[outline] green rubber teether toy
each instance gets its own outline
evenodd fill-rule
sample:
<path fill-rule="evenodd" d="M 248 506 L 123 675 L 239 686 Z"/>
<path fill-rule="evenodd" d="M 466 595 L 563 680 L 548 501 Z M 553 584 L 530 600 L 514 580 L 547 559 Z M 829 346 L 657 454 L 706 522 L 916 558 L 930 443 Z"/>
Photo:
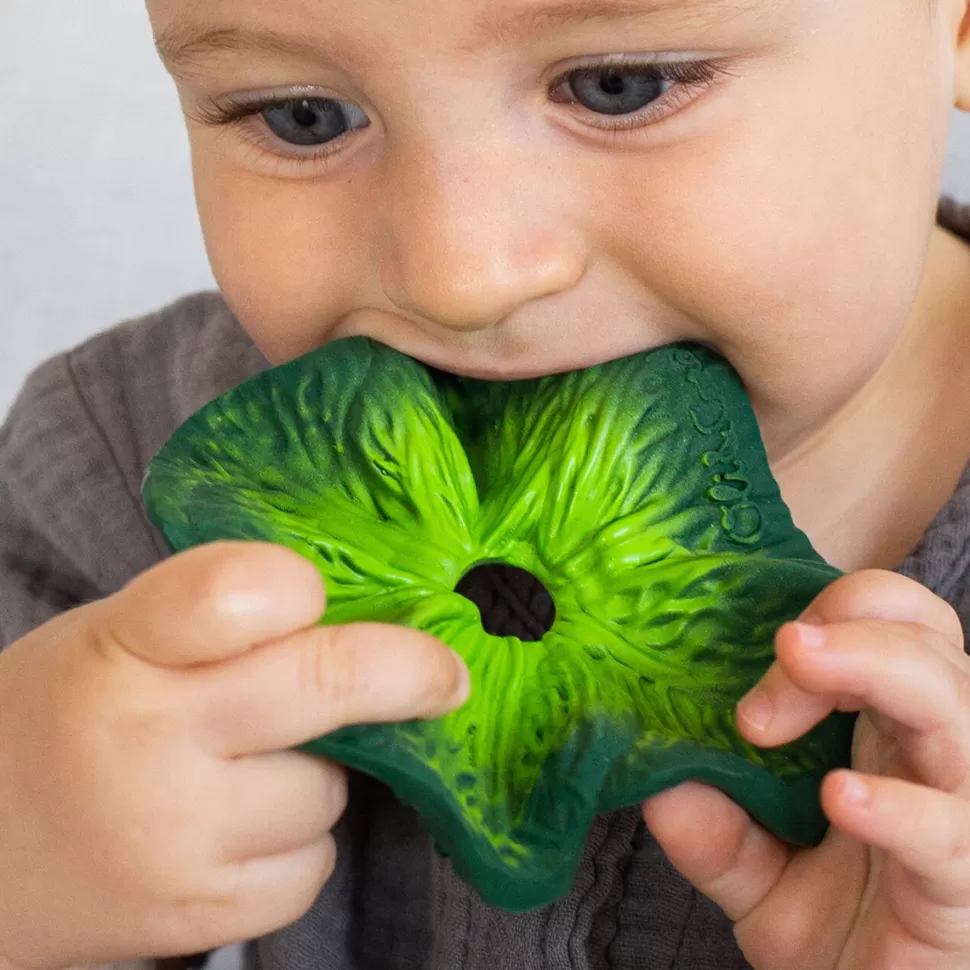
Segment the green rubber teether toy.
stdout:
<path fill-rule="evenodd" d="M 349 338 L 262 374 L 203 408 L 178 431 L 149 466 L 143 494 L 150 515 L 174 551 L 220 539 L 261 540 L 288 546 L 317 565 L 328 586 L 327 624 L 373 619 L 427 630 L 458 651 L 471 669 L 474 693 L 464 708 L 436 721 L 350 727 L 310 743 L 308 749 L 374 775 L 419 811 L 438 846 L 488 903 L 515 911 L 544 905 L 568 891 L 593 817 L 691 778 L 723 789 L 778 837 L 803 846 L 819 842 L 826 828 L 817 793 L 825 772 L 848 763 L 854 717 L 835 714 L 798 741 L 778 749 L 759 750 L 742 739 L 734 724 L 735 705 L 772 663 L 774 633 L 841 574 L 821 559 L 792 521 L 770 471 L 753 411 L 738 376 L 724 360 L 697 346 L 675 345 L 567 374 L 523 381 L 485 382 L 446 375 L 366 338 Z M 486 632 L 478 607 L 458 590 L 474 588 L 487 565 L 525 569 L 547 589 L 554 611 L 528 639 Z"/>

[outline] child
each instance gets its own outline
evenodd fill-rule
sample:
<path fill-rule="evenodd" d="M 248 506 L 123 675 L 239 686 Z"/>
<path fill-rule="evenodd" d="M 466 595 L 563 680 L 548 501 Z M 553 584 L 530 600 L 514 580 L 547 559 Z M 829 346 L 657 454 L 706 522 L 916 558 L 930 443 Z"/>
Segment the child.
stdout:
<path fill-rule="evenodd" d="M 107 333 L 41 367 L 29 381 L 0 436 L 0 625 L 7 648 L 0 659 L 0 958 L 13 970 L 196 952 L 241 938 L 266 970 L 378 968 L 733 968 L 792 970 L 970 967 L 970 679 L 960 619 L 970 611 L 970 218 L 948 205 L 934 221 L 950 109 L 970 106 L 969 0 L 570 0 L 148 0 L 159 48 L 177 82 L 192 141 L 201 218 L 222 296 L 202 295 Z M 677 340 L 698 340 L 726 355 L 745 379 L 783 495 L 821 553 L 848 572 L 777 638 L 777 662 L 737 712 L 745 736 L 766 747 L 798 737 L 834 708 L 861 710 L 853 769 L 827 778 L 822 800 L 834 827 L 818 850 L 794 851 L 771 838 L 720 792 L 689 784 L 595 822 L 573 891 L 549 908 L 516 916 L 488 908 L 434 853 L 415 818 L 378 785 L 291 749 L 342 724 L 438 715 L 462 703 L 469 689 L 463 667 L 444 646 L 417 632 L 371 625 L 318 629 L 326 598 L 315 569 L 284 549 L 219 544 L 169 558 L 138 504 L 139 481 L 150 455 L 193 410 L 258 370 L 346 334 L 368 334 L 439 367 L 496 379 L 573 369 Z"/>

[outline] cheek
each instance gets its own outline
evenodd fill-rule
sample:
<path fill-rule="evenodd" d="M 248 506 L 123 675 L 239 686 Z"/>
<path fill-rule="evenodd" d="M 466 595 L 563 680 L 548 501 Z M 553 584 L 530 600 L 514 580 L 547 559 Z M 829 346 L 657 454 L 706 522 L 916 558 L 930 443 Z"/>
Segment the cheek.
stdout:
<path fill-rule="evenodd" d="M 624 262 L 644 268 L 651 289 L 687 317 L 695 338 L 711 342 L 734 362 L 763 410 L 799 405 L 802 410 L 838 405 L 873 373 L 899 335 L 916 295 L 936 205 L 949 111 L 934 82 L 908 87 L 905 101 L 889 98 L 876 82 L 868 89 L 857 81 L 850 97 L 834 70 L 816 64 L 749 98 L 744 118 L 734 118 L 717 137 L 683 143 L 665 154 L 663 171 L 646 180 L 634 160 L 623 177 L 624 208 L 613 205 L 616 247 L 625 250 Z M 808 88 L 809 76 L 829 77 L 826 84 Z"/>
<path fill-rule="evenodd" d="M 209 257 L 217 281 L 233 312 L 270 362 L 279 363 L 298 357 L 323 343 L 342 317 L 360 304 L 355 280 L 359 280 L 364 238 L 360 223 L 361 209 L 353 204 L 353 199 L 335 192 L 332 184 L 272 179 L 230 166 L 199 144 L 195 153 L 195 177 L 199 211 Z"/>

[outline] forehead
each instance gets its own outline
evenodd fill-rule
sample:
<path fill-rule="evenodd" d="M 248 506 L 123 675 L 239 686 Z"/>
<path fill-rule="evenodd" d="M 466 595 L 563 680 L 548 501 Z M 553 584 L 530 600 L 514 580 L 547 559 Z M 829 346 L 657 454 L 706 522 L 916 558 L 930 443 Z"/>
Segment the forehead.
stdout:
<path fill-rule="evenodd" d="M 433 24 L 436 28 L 460 31 L 470 42 L 509 41 L 554 30 L 593 25 L 605 25 L 636 21 L 644 26 L 667 24 L 699 27 L 769 7 L 786 6 L 790 0 L 445 0 L 356 0 L 351 4 L 344 0 L 228 0 L 146 0 L 156 30 L 168 51 L 209 30 L 227 34 L 244 32 L 250 29 L 278 29 L 340 32 L 382 24 L 393 29 L 395 22 Z"/>

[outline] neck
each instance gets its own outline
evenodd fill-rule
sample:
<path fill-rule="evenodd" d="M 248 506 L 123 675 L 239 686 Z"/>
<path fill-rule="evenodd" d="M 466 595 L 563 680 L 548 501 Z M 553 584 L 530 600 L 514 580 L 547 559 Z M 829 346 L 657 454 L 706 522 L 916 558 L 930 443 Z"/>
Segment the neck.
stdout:
<path fill-rule="evenodd" d="M 910 318 L 896 347 L 869 383 L 812 438 L 776 463 L 773 470 L 797 525 L 807 533 L 822 556 L 846 572 L 866 568 L 895 568 L 918 544 L 933 518 L 953 493 L 970 458 L 970 386 L 970 246 L 938 227 L 930 244 L 924 276 Z"/>

